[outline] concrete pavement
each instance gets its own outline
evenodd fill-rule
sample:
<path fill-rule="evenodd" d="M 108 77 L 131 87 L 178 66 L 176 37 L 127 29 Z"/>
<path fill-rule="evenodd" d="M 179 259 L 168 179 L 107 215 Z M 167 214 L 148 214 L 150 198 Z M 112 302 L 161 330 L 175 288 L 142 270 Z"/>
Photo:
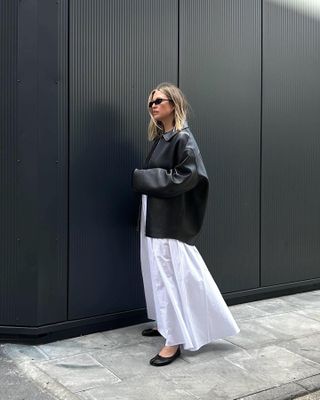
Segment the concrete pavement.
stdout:
<path fill-rule="evenodd" d="M 43 399 L 84 400 L 133 400 L 158 399 L 174 400 L 178 399 L 225 400 L 277 400 L 292 399 L 313 393 L 303 400 L 313 400 L 320 399 L 320 394 L 315 391 L 320 389 L 320 290 L 229 306 L 241 330 L 237 335 L 212 342 L 195 352 L 182 350 L 182 356 L 167 366 L 155 367 L 150 365 L 149 361 L 163 346 L 165 339 L 161 337 L 143 337 L 140 332 L 145 328 L 156 326 L 153 322 L 97 333 L 35 346 L 9 343 L 2 343 L 0 347 L 6 356 L 12 360 L 14 368 L 20 371 L 19 375 L 43 390 Z M 28 394 L 23 400 L 39 399 Z M 22 398 L 14 397 L 0 397 L 3 400 Z M 11 395 L 9 386 L 6 396 Z"/>
<path fill-rule="evenodd" d="M 58 399 L 46 390 L 39 386 L 37 382 L 24 373 L 21 369 L 16 366 L 15 362 L 5 355 L 2 348 L 0 346 L 0 400 L 20 400 L 24 399 L 41 400 L 53 400 Z"/>

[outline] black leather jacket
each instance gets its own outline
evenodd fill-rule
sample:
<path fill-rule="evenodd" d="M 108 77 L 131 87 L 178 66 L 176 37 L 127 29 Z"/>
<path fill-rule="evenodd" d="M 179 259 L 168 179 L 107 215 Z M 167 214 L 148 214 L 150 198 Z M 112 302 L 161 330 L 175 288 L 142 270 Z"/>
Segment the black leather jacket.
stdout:
<path fill-rule="evenodd" d="M 132 187 L 135 192 L 147 195 L 146 236 L 157 238 L 174 238 L 193 246 L 201 229 L 206 209 L 209 189 L 209 182 L 207 174 L 198 146 L 186 120 L 181 131 L 170 131 L 161 135 L 153 140 L 153 144 L 141 170 L 136 168 L 132 171 Z M 136 230 L 140 231 L 141 199 Z"/>

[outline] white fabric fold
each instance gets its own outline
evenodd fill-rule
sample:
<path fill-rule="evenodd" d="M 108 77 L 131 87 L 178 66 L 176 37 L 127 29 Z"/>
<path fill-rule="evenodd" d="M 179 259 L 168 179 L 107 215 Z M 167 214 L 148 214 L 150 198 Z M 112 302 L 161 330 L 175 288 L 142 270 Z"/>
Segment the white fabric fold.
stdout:
<path fill-rule="evenodd" d="M 140 227 L 140 258 L 148 318 L 156 321 L 159 331 L 166 340 L 166 346 L 172 346 L 180 343 L 184 349 L 193 351 L 197 350 L 204 345 L 213 341 L 237 334 L 240 330 L 221 294 L 197 247 L 172 238 L 153 238 L 145 235 L 147 200 L 147 195 L 142 193 L 142 201 Z"/>

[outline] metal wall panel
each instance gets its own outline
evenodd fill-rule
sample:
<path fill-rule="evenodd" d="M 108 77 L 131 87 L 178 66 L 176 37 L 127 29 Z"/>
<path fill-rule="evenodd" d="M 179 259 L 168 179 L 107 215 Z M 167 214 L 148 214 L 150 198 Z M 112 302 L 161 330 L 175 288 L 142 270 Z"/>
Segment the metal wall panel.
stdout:
<path fill-rule="evenodd" d="M 200 238 L 199 248 L 222 293 L 259 287 L 259 249 L 260 175 L 260 147 L 261 43 L 261 10 L 260 1 L 254 0 L 225 1 L 221 0 L 180 0 L 180 53 L 179 85 L 186 94 L 193 109 L 190 125 L 198 141 L 209 176 L 210 185 L 208 211 Z"/>
<path fill-rule="evenodd" d="M 18 4 L 18 0 L 8 0 L 0 3 L 0 25 L 3 33 L 0 37 L 1 60 L 0 64 L 1 72 L 0 86 L 1 84 L 0 109 L 0 127 L 1 131 L 0 138 L 0 194 L 1 198 L 0 205 L 0 266 L 1 270 L 0 289 L 0 320 L 2 324 L 14 324 L 18 306 L 14 300 L 17 294 L 16 281 L 18 279 L 17 272 L 17 252 L 18 242 L 16 236 L 16 221 L 17 185 L 16 181 L 17 167 L 15 154 L 17 143 L 17 59 L 18 37 L 18 21 L 17 16 Z"/>
<path fill-rule="evenodd" d="M 294 2 L 281 0 L 264 2 L 263 13 L 263 80 L 262 147 L 262 206 L 261 210 L 262 236 L 261 256 L 262 286 L 306 280 L 320 277 L 320 184 L 320 81 L 319 77 L 320 65 L 320 29 L 319 8 L 314 1 Z"/>
<path fill-rule="evenodd" d="M 148 93 L 158 83 L 165 80 L 177 83 L 177 54 L 178 34 L 177 1 L 167 0 L 142 0 L 138 1 L 116 0 L 70 0 L 70 259 L 69 282 L 69 318 L 79 318 L 94 315 L 116 313 L 145 307 L 139 258 L 139 237 L 135 229 L 138 207 L 138 197 L 131 189 L 131 171 L 142 163 L 150 144 L 147 140 L 147 128 L 149 117 L 146 106 Z"/>
<path fill-rule="evenodd" d="M 3 74 L 7 83 L 1 97 L 1 169 L 0 174 L 1 210 L 0 266 L 1 270 L 0 291 L 0 325 L 34 326 L 61 321 L 66 318 L 66 278 L 67 274 L 66 241 L 67 223 L 65 210 L 67 203 L 66 169 L 60 170 L 66 166 L 65 137 L 66 133 L 65 124 L 61 123 L 65 119 L 66 101 L 58 102 L 60 83 L 58 69 L 57 54 L 64 54 L 57 44 L 66 43 L 66 31 L 63 24 L 59 26 L 59 35 L 65 37 L 58 42 L 58 12 L 62 10 L 56 1 L 50 0 L 20 2 L 16 1 L 1 1 L 1 25 L 4 29 L 1 63 Z"/>

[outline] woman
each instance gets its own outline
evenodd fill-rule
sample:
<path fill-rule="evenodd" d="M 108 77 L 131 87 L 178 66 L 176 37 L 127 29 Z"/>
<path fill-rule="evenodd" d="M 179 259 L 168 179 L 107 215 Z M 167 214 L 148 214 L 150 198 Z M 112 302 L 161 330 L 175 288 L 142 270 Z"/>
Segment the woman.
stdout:
<path fill-rule="evenodd" d="M 153 143 L 142 169 L 135 168 L 132 175 L 133 190 L 141 194 L 141 200 L 137 226 L 140 231 L 140 255 L 148 318 L 157 321 L 157 328 L 146 329 L 141 333 L 145 336 L 163 336 L 166 340 L 165 345 L 150 361 L 151 365 L 160 366 L 169 364 L 181 354 L 180 347 L 194 351 L 211 341 L 233 335 L 240 331 L 205 263 L 194 243 L 201 229 L 205 213 L 209 189 L 209 179 L 198 146 L 187 122 L 187 110 L 189 105 L 182 91 L 172 83 L 163 82 L 150 92 L 148 99 L 150 119 L 148 134 Z"/>

